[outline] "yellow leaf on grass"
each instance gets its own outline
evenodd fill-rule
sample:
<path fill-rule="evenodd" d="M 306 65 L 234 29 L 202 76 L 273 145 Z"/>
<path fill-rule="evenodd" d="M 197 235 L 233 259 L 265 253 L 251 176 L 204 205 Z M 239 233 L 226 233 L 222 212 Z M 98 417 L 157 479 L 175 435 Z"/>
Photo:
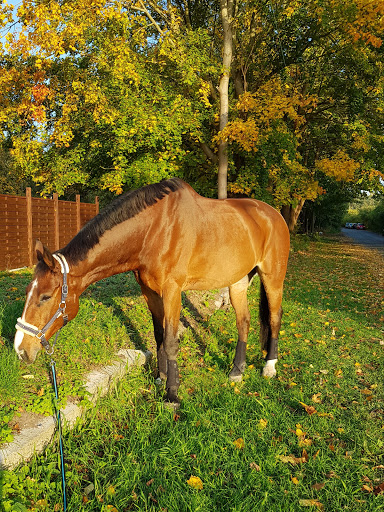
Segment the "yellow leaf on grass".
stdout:
<path fill-rule="evenodd" d="M 302 402 L 299 402 L 304 408 L 307 413 L 307 414 L 311 415 L 317 413 L 317 411 L 313 406 L 309 406 Z"/>
<path fill-rule="evenodd" d="M 199 490 L 203 489 L 203 483 L 201 479 L 199 477 L 191 475 L 191 476 L 188 481 L 187 479 L 187 484 L 191 487 Z"/>
<path fill-rule="evenodd" d="M 299 480 L 295 477 L 292 477 L 291 480 L 293 484 L 297 485 L 299 484 Z"/>
<path fill-rule="evenodd" d="M 244 439 L 242 438 L 237 438 L 233 443 L 237 449 L 244 449 L 245 445 Z"/>
<path fill-rule="evenodd" d="M 323 510 L 323 504 L 318 501 L 314 499 L 300 499 L 299 502 L 300 506 L 307 507 L 311 507 L 316 506 L 319 510 Z"/>
<path fill-rule="evenodd" d="M 264 419 L 260 419 L 259 422 L 259 427 L 263 429 L 265 429 L 267 425 L 268 421 L 269 420 Z"/>
<path fill-rule="evenodd" d="M 292 455 L 287 456 L 281 455 L 280 454 L 277 458 L 282 462 L 285 463 L 289 463 L 293 465 L 299 464 L 307 462 L 307 458 L 303 456 L 304 457 L 296 457 Z"/>

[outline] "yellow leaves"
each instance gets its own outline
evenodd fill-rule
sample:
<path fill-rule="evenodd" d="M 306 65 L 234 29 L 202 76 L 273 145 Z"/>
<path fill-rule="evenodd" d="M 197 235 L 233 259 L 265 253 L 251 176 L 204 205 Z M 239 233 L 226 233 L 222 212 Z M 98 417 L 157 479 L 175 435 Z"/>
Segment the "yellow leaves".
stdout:
<path fill-rule="evenodd" d="M 309 458 L 307 453 L 306 450 L 303 450 L 303 453 L 301 457 L 297 457 L 293 455 L 287 455 L 289 456 L 281 455 L 277 456 L 277 458 L 280 462 L 287 463 L 294 465 L 301 464 L 308 462 Z"/>
<path fill-rule="evenodd" d="M 187 484 L 191 487 L 198 490 L 202 490 L 203 488 L 203 483 L 200 477 L 195 476 L 191 475 L 191 477 L 187 480 Z"/>
<path fill-rule="evenodd" d="M 233 443 L 236 449 L 241 450 L 243 450 L 245 446 L 245 442 L 243 438 L 237 438 Z"/>
<path fill-rule="evenodd" d="M 314 403 L 321 404 L 322 402 L 321 397 L 321 393 L 317 393 L 313 395 L 312 395 L 311 399 Z"/>
<path fill-rule="evenodd" d="M 259 428 L 264 429 L 267 427 L 268 421 L 265 419 L 260 419 L 259 422 Z"/>
<path fill-rule="evenodd" d="M 354 180 L 356 171 L 360 169 L 360 163 L 356 161 L 351 158 L 342 150 L 338 150 L 332 159 L 326 158 L 316 161 L 315 164 L 318 169 L 328 176 L 334 178 L 338 181 L 342 181 L 341 180 L 349 182 Z"/>
<path fill-rule="evenodd" d="M 239 100 L 236 107 L 240 114 L 236 119 L 229 123 L 225 129 L 219 133 L 218 140 L 233 140 L 240 144 L 244 150 L 249 152 L 258 150 L 258 145 L 269 136 L 273 125 L 276 125 L 276 121 L 281 120 L 287 117 L 294 122 L 296 131 L 304 124 L 305 120 L 304 116 L 298 114 L 299 108 L 301 112 L 312 109 L 318 100 L 314 97 L 309 95 L 305 96 L 291 84 L 283 83 L 279 77 L 274 77 L 265 83 L 254 93 L 247 92 L 242 95 Z M 247 114 L 245 120 L 243 114 Z"/>
<path fill-rule="evenodd" d="M 299 501 L 299 505 L 303 507 L 315 507 L 319 510 L 323 510 L 324 508 L 323 504 L 318 501 L 319 500 L 311 499 L 300 499 Z"/>

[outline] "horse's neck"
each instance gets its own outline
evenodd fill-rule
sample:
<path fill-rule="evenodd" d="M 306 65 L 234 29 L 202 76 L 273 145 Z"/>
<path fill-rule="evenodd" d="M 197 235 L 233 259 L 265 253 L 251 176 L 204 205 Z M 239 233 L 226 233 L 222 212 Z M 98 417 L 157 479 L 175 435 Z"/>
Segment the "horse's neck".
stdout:
<path fill-rule="evenodd" d="M 85 259 L 73 267 L 73 274 L 80 277 L 82 292 L 92 283 L 113 275 L 131 270 L 135 270 L 138 265 L 138 258 L 144 236 L 143 229 L 143 225 L 134 225 L 133 219 L 117 226 L 104 234 L 97 245 L 91 249 Z"/>

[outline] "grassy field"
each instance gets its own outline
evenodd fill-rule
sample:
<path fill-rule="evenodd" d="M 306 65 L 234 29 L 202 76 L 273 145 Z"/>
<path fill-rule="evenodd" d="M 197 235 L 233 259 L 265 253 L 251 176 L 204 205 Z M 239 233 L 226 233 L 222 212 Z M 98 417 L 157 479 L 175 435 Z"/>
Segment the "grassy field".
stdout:
<path fill-rule="evenodd" d="M 182 315 L 185 328 L 181 340 L 180 357 L 182 406 L 176 414 L 166 409 L 149 370 L 136 370 L 88 413 L 85 423 L 65 435 L 64 439 L 70 511 L 192 511 L 311 511 L 384 511 L 384 394 L 382 385 L 384 356 L 384 282 L 383 259 L 375 252 L 361 249 L 338 237 L 314 242 L 301 237 L 293 240 L 284 300 L 284 311 L 277 379 L 268 380 L 261 378 L 262 358 L 259 351 L 257 315 L 258 287 L 254 283 L 248 295 L 253 316 L 247 358 L 248 365 L 243 383 L 230 386 L 226 376 L 231 367 L 236 341 L 235 319 L 232 310 L 213 310 L 214 293 L 186 293 Z M 80 376 L 93 365 L 107 362 L 115 350 L 121 346 L 153 349 L 149 316 L 134 281 L 129 276 L 118 276 L 94 286 L 85 293 L 79 315 L 62 333 L 56 357 L 62 391 L 81 396 Z M 9 348 L 15 320 L 22 310 L 21 290 L 31 277 L 28 273 L 2 276 L 0 282 L 1 295 L 0 398 L 3 414 L 3 437 L 10 435 L 8 417 L 24 409 L 49 411 L 50 388 L 44 356 L 32 367 L 20 365 Z M 62 503 L 57 448 L 53 446 L 16 471 L 0 473 L 0 511 L 62 510 Z"/>

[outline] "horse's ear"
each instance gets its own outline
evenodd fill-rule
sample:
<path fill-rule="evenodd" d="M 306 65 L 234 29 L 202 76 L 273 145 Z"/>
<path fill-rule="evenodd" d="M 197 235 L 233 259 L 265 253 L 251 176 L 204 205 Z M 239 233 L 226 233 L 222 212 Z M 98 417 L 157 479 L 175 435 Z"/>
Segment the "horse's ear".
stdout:
<path fill-rule="evenodd" d="M 52 270 L 54 270 L 56 263 L 56 262 L 48 248 L 45 247 L 40 240 L 37 240 L 35 245 L 35 249 L 38 261 L 44 261 L 48 267 Z"/>

